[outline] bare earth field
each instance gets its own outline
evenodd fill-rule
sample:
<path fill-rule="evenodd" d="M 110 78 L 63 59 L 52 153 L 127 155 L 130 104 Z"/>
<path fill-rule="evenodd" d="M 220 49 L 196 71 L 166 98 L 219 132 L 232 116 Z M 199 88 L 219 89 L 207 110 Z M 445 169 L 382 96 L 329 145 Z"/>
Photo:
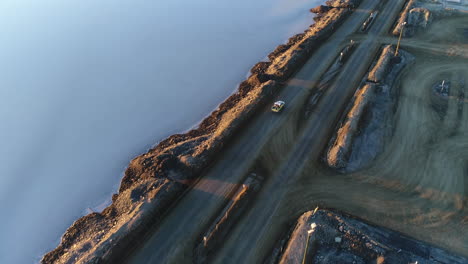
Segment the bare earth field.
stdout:
<path fill-rule="evenodd" d="M 458 98 L 460 90 L 467 89 L 462 83 L 468 79 L 468 59 L 462 56 L 453 56 L 447 47 L 447 43 L 462 52 L 468 52 L 468 38 L 462 29 L 468 25 L 468 17 L 454 17 L 434 22 L 427 31 L 408 40 L 408 49 L 403 41 L 401 46 L 417 57 L 415 64 L 406 71 L 398 84 L 401 90 L 394 122 L 394 135 L 387 143 L 384 151 L 369 168 L 353 174 L 345 175 L 335 173 L 316 162 L 312 163 L 303 173 L 301 180 L 289 188 L 288 201 L 289 208 L 282 213 L 286 215 L 296 215 L 317 205 L 338 209 L 431 243 L 441 246 L 466 256 L 468 251 L 468 107 L 468 100 Z M 451 80 L 451 92 L 446 113 L 442 116 L 432 107 L 433 85 L 444 80 Z M 429 43 L 428 48 L 417 48 L 416 43 Z"/>
<path fill-rule="evenodd" d="M 363 0 L 352 13 L 347 6 L 334 9 L 330 6 L 317 8 L 331 11 L 322 14 L 323 21 L 332 20 L 337 14 L 343 24 L 326 24 L 327 39 L 319 44 L 315 37 L 292 43 L 294 48 L 274 56 L 268 67 L 260 63 L 250 81 L 264 83 L 263 79 L 275 76 L 276 82 L 269 81 L 266 86 L 276 88 L 281 83 L 282 90 L 262 95 L 262 100 L 283 100 L 287 102 L 284 110 L 279 114 L 272 113 L 267 105 L 256 104 L 247 123 L 227 143 L 216 137 L 211 138 L 225 148 L 218 152 L 212 151 L 203 144 L 194 149 L 217 157 L 211 164 L 203 154 L 205 167 L 199 169 L 202 178 L 190 181 L 178 179 L 185 171 L 178 174 L 168 170 L 168 178 L 176 184 L 184 184 L 184 192 L 178 192 L 175 201 L 165 210 L 151 218 L 153 222 L 138 229 L 144 235 L 133 238 L 138 242 L 121 256 L 128 257 L 128 263 L 192 263 L 198 259 L 209 259 L 209 263 L 262 263 L 272 255 L 280 240 L 287 240 L 287 235 L 300 215 L 317 207 L 335 209 L 407 235 L 468 258 L 468 88 L 468 16 L 458 12 L 456 16 L 435 17 L 424 31 L 417 28 L 413 37 L 403 39 L 401 49 L 411 58 L 396 78 L 390 72 L 405 56 L 395 56 L 392 52 L 398 38 L 389 35 L 400 12 L 408 1 L 400 0 L 377 1 Z M 398 99 L 390 103 L 392 112 L 381 123 L 391 135 L 385 137 L 382 150 L 362 168 L 350 173 L 339 172 L 327 166 L 325 160 L 327 145 L 339 126 L 341 118 L 346 113 L 355 91 L 366 83 L 370 83 L 378 89 L 393 89 Z M 254 195 L 238 204 L 233 194 L 246 187 L 245 179 L 255 173 L 263 182 Z M 381 67 L 375 62 L 381 53 L 388 58 L 381 68 L 381 76 L 392 76 L 392 81 L 368 78 L 370 69 Z M 150 172 L 145 174 L 129 173 L 125 182 L 134 189 L 142 179 L 152 180 Z M 444 98 L 434 93 L 434 88 L 444 80 L 450 85 L 449 95 Z M 340 53 L 350 42 L 350 38 L 356 42 L 352 52 L 344 62 L 337 59 Z M 364 32 L 360 28 L 372 13 L 377 14 L 372 23 Z M 105 254 L 94 250 L 96 263 L 107 263 Z M 289 66 L 301 59 L 306 60 L 301 68 L 295 71 Z M 180 161 L 185 164 L 198 164 L 190 159 L 198 156 L 190 154 Z M 180 168 L 170 156 L 166 161 L 168 167 Z M 133 190 L 132 195 L 144 202 L 146 196 Z M 356 130 L 359 134 L 364 126 L 360 120 Z M 175 135 L 174 140 L 178 142 L 185 135 Z M 143 156 L 141 166 L 146 169 L 147 163 Z M 384 54 L 382 47 L 392 43 Z M 335 5 L 342 5 L 344 1 L 335 0 Z M 233 106 L 229 111 L 242 112 Z M 103 246 L 103 251 L 114 253 Z"/>
<path fill-rule="evenodd" d="M 434 21 L 425 32 L 402 41 L 402 48 L 415 56 L 415 63 L 404 70 L 394 86 L 401 92 L 392 123 L 393 136 L 388 138 L 383 151 L 367 168 L 352 174 L 337 173 L 324 165 L 320 149 L 324 148 L 329 134 L 330 120 L 323 116 L 334 116 L 339 109 L 329 110 L 328 105 L 341 105 L 340 92 L 356 86 L 368 64 L 363 58 L 378 51 L 373 47 L 397 41 L 382 30 L 384 18 L 377 20 L 367 35 L 359 32 L 350 37 L 360 41 L 361 47 L 334 78 L 335 82 L 327 87 L 322 99 L 313 107 L 307 122 L 301 119 L 303 109 L 292 104 L 283 115 L 290 117 L 271 138 L 255 160 L 249 160 L 250 154 L 245 156 L 244 163 L 251 163 L 251 170 L 264 173 L 267 179 L 260 193 L 250 206 L 249 210 L 232 229 L 212 263 L 258 263 L 271 254 L 273 245 L 288 232 L 291 226 L 303 212 L 311 210 L 317 206 L 336 209 L 362 218 L 378 225 L 389 228 L 465 256 L 468 251 L 468 229 L 467 190 L 468 172 L 467 103 L 456 98 L 462 86 L 459 80 L 468 75 L 465 37 L 452 35 L 462 33 L 468 17 L 450 17 Z M 166 259 L 168 263 L 190 263 L 192 256 L 191 250 L 196 242 L 189 238 L 190 232 L 184 233 L 184 227 L 190 230 L 201 222 L 209 223 L 209 217 L 200 211 L 208 211 L 206 204 L 196 210 L 189 209 L 193 201 L 184 200 L 169 217 L 163 226 L 133 258 L 131 263 L 154 262 L 160 259 Z M 436 82 L 452 78 L 452 93 L 455 97 L 449 97 L 447 111 L 443 118 L 432 106 L 432 88 Z M 307 87 L 315 83 L 304 81 L 309 65 L 317 61 L 312 58 L 290 82 L 284 93 L 298 86 Z M 224 176 L 216 166 L 208 176 L 225 180 L 217 183 L 219 188 L 230 185 L 234 175 Z M 222 161 L 237 162 L 241 157 L 232 158 L 229 150 Z M 165 241 L 168 235 L 176 233 L 182 237 L 168 239 L 174 243 Z M 209 196 L 215 192 L 209 191 L 204 194 L 209 202 L 214 200 Z M 454 28 L 443 34 L 440 28 Z M 175 232 L 174 221 L 181 223 Z M 391 12 L 388 4 L 382 12 Z M 191 196 L 202 194 L 198 189 Z M 183 214 L 190 216 L 181 221 Z M 262 131 L 258 130 L 258 136 L 262 136 Z M 453 37 L 455 42 L 449 41 Z"/>

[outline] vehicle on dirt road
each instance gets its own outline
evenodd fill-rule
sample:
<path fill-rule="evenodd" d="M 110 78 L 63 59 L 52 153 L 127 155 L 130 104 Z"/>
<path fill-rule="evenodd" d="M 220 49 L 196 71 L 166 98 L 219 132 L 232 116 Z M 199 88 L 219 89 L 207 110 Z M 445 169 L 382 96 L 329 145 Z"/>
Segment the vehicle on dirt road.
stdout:
<path fill-rule="evenodd" d="M 348 58 L 352 51 L 355 46 L 355 44 L 354 40 L 350 40 L 350 43 L 340 52 L 339 61 L 341 63 L 343 63 Z"/>
<path fill-rule="evenodd" d="M 361 31 L 365 32 L 367 31 L 374 20 L 377 14 L 375 13 L 377 12 L 372 12 L 370 15 L 363 24 L 361 28 Z"/>
<path fill-rule="evenodd" d="M 272 112 L 276 112 L 276 113 L 280 112 L 284 108 L 285 102 L 283 101 L 276 101 L 273 105 L 271 109 Z"/>

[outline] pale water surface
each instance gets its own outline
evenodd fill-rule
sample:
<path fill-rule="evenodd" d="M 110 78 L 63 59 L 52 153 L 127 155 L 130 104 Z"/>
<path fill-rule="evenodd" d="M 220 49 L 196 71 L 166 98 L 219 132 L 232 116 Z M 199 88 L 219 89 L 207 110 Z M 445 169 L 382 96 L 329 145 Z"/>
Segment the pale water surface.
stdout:
<path fill-rule="evenodd" d="M 0 5 L 0 211 L 0 263 L 36 263 L 42 254 L 56 246 L 62 234 L 71 223 L 91 209 L 100 211 L 117 188 L 125 167 L 131 159 L 168 135 L 190 129 L 236 89 L 236 85 L 244 78 L 250 68 L 291 35 L 302 31 L 313 21 L 308 9 L 324 0 L 239 0 L 235 1 L 205 0 L 192 1 L 186 0 L 1 0 Z"/>

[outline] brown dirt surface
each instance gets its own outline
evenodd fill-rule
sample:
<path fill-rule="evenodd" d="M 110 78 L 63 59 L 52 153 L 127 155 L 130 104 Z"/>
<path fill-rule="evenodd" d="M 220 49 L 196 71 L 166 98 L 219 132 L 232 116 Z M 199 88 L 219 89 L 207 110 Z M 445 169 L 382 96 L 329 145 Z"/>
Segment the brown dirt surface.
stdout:
<path fill-rule="evenodd" d="M 310 12 L 317 14 L 321 14 L 325 13 L 330 10 L 331 7 L 324 5 L 320 5 L 318 6 L 311 9 L 310 8 Z"/>
<path fill-rule="evenodd" d="M 351 11 L 343 8 L 332 8 L 317 20 L 306 33 L 293 36 L 286 45 L 281 45 L 269 55 L 270 62 L 260 62 L 251 69 L 252 75 L 239 85 L 238 91 L 225 100 L 220 106 L 201 122 L 199 127 L 183 134 L 175 134 L 162 141 L 158 145 L 132 160 L 125 172 L 118 193 L 113 195 L 112 204 L 100 213 L 94 213 L 78 219 L 63 235 L 60 245 L 42 258 L 41 263 L 111 263 L 126 256 L 128 250 L 144 233 L 149 227 L 154 226 L 167 210 L 211 162 L 229 140 L 282 86 L 282 82 L 298 70 L 320 43 L 327 38 Z"/>

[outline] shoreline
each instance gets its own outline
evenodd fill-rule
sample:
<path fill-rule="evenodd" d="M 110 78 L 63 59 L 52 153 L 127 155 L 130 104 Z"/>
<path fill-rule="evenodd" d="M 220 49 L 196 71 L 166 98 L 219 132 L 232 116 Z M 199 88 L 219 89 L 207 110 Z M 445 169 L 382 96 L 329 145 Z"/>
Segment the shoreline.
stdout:
<path fill-rule="evenodd" d="M 76 220 L 62 236 L 60 244 L 42 258 L 41 263 L 68 263 L 72 262 L 109 263 L 126 257 L 125 249 L 132 248 L 134 244 L 145 232 L 148 228 L 156 225 L 158 221 L 186 190 L 190 190 L 190 184 L 198 179 L 203 171 L 214 161 L 223 148 L 257 111 L 269 102 L 275 93 L 281 89 L 284 82 L 302 66 L 321 42 L 328 38 L 351 11 L 349 7 L 357 1 L 351 0 L 327 1 L 328 7 L 325 13 L 320 11 L 313 24 L 304 32 L 291 37 L 287 43 L 280 45 L 268 55 L 269 61 L 256 63 L 249 72 L 253 73 L 240 84 L 238 90 L 219 105 L 217 109 L 199 123 L 198 127 L 182 134 L 176 134 L 168 137 L 146 153 L 134 158 L 126 169 L 117 194 L 112 194 L 112 203 L 100 213 L 91 213 Z"/>

